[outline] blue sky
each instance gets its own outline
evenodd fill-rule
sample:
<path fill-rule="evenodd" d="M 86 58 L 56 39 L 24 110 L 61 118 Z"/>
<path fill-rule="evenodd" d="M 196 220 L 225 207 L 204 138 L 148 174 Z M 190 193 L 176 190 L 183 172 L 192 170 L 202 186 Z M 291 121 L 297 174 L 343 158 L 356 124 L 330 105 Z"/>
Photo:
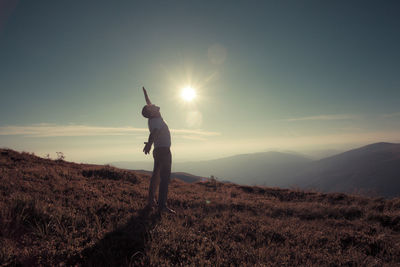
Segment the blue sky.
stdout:
<path fill-rule="evenodd" d="M 0 146 L 34 152 L 41 155 L 63 151 L 68 160 L 91 162 L 108 162 L 120 160 L 141 160 L 146 158 L 141 151 L 147 135 L 147 121 L 139 114 L 144 103 L 141 86 L 146 86 L 153 102 L 161 106 L 161 112 L 172 131 L 174 159 L 181 161 L 214 158 L 241 153 L 274 150 L 344 149 L 379 141 L 399 142 L 400 124 L 400 20 L 399 16 L 400 4 L 396 1 L 128 1 L 21 1 L 7 0 L 0 7 Z M 184 103 L 179 96 L 181 89 L 188 85 L 196 89 L 198 96 L 193 103 Z"/>

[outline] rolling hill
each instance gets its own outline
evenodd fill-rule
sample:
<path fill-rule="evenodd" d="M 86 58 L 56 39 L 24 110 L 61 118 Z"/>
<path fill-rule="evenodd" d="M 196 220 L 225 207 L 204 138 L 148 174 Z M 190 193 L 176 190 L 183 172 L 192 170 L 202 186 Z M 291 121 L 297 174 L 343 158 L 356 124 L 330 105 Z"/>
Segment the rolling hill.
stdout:
<path fill-rule="evenodd" d="M 305 188 L 314 188 L 328 192 L 368 192 L 379 195 L 389 197 L 400 196 L 400 144 L 386 143 L 376 143 L 356 149 L 310 163 L 298 174 L 293 176 L 298 186 Z"/>
<path fill-rule="evenodd" d="M 57 160 L 43 159 L 28 153 L 20 153 L 10 150 L 0 150 L 0 266 L 211 266 L 397 266 L 400 262 L 400 198 L 388 199 L 333 193 L 325 193 L 241 185 L 213 181 L 189 183 L 174 179 L 170 185 L 168 204 L 177 211 L 177 215 L 161 214 L 143 209 L 146 204 L 149 176 L 145 174 L 102 165 L 79 164 Z"/>

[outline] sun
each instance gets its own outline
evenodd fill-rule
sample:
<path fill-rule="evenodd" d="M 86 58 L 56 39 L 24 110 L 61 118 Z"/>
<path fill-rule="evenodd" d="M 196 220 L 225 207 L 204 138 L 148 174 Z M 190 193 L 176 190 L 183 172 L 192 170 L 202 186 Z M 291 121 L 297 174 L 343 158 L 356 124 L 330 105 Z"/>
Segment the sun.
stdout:
<path fill-rule="evenodd" d="M 183 88 L 181 92 L 181 96 L 183 100 L 189 102 L 193 100 L 196 96 L 196 91 L 191 87 L 187 87 Z"/>

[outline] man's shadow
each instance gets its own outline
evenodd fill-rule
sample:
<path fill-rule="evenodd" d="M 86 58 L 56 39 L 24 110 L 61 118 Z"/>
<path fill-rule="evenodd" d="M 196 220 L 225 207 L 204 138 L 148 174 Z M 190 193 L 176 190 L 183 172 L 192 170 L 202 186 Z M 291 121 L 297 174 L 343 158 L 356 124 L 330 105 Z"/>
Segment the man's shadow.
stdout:
<path fill-rule="evenodd" d="M 144 266 L 149 264 L 148 259 L 145 255 L 145 246 L 149 236 L 149 232 L 160 219 L 160 214 L 149 212 L 146 208 L 139 211 L 138 216 L 132 216 L 126 224 L 107 234 L 93 246 L 84 250 L 81 254 L 84 257 L 79 260 L 83 266 L 139 266 L 137 265 Z"/>

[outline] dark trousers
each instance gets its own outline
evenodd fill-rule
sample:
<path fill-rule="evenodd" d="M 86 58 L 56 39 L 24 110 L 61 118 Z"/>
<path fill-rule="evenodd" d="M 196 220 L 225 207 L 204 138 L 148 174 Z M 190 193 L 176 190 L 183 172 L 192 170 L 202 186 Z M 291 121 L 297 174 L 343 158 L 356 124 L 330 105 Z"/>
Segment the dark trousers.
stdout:
<path fill-rule="evenodd" d="M 155 204 L 155 193 L 159 185 L 159 190 L 158 203 L 160 208 L 164 207 L 166 206 L 168 190 L 168 185 L 170 180 L 172 159 L 171 153 L 169 147 L 158 147 L 153 150 L 154 166 L 149 188 L 149 204 Z"/>

